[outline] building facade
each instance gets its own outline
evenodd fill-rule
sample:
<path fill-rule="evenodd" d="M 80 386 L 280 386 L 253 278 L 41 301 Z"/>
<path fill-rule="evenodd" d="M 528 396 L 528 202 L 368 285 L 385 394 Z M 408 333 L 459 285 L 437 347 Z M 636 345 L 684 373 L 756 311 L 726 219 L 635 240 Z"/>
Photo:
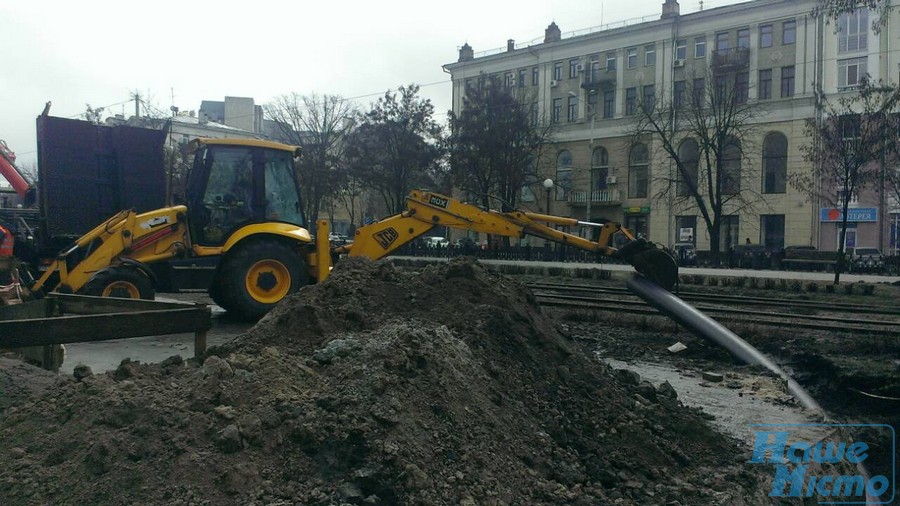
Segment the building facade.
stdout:
<path fill-rule="evenodd" d="M 814 117 L 817 84 L 831 101 L 853 90 L 864 75 L 896 85 L 900 59 L 896 54 L 900 21 L 890 1 L 888 21 L 877 34 L 872 27 L 873 17 L 865 9 L 832 22 L 811 15 L 816 0 L 759 0 L 681 15 L 678 1 L 666 0 L 659 15 L 564 35 L 554 22 L 546 29 L 544 39 L 519 45 L 509 40 L 505 49 L 478 54 L 467 44 L 460 49 L 458 61 L 444 66 L 453 78 L 453 111 L 459 112 L 467 89 L 494 77 L 530 101 L 534 120 L 555 122 L 553 154 L 542 172 L 555 183 L 549 191 L 538 185 L 523 189 L 522 201 L 534 209 L 594 222 L 613 219 L 659 243 L 693 242 L 701 251 L 710 249 L 710 235 L 695 204 L 678 197 L 678 188 L 664 191 L 674 180 L 674 165 L 655 139 L 634 139 L 637 110 L 641 103 L 677 103 L 687 90 L 702 88 L 702 80 L 727 79 L 739 100 L 753 107 L 752 128 L 734 162 L 743 203 L 727 206 L 720 228 L 720 249 L 749 242 L 775 250 L 789 245 L 813 245 L 826 251 L 837 248 L 835 213 L 823 200 L 809 197 L 789 183 L 791 175 L 816 170 L 804 157 L 806 119 Z M 870 191 L 855 197 L 848 247 L 874 247 L 897 253 L 898 206 L 881 192 Z M 690 153 L 691 145 L 686 137 L 677 149 Z"/>

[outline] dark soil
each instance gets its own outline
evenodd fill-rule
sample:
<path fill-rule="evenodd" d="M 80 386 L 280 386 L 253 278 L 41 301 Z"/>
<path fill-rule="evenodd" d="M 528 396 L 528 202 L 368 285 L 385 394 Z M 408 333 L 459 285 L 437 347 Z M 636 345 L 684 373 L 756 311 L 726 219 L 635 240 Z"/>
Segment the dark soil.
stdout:
<path fill-rule="evenodd" d="M 345 259 L 327 282 L 301 290 L 230 345 L 211 350 L 202 364 L 177 358 L 149 366 L 125 361 L 116 372 L 73 380 L 15 402 L 0 414 L 0 496 L 5 504 L 460 504 L 538 504 L 743 505 L 767 504 L 765 478 L 744 464 L 749 455 L 732 440 L 711 429 L 699 412 L 683 407 L 670 389 L 654 387 L 637 376 L 606 367 L 561 334 L 521 284 L 487 272 L 473 259 L 457 259 L 416 272 L 401 272 L 389 264 Z"/>

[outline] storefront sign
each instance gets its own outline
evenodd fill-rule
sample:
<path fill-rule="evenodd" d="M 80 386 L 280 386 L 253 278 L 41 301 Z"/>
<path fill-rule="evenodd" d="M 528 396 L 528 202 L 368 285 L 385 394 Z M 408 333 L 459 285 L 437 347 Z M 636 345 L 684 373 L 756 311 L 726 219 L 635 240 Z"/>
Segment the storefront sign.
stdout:
<path fill-rule="evenodd" d="M 850 208 L 848 211 L 847 222 L 877 222 L 877 208 Z M 842 221 L 842 213 L 839 209 L 833 208 L 822 208 L 820 211 L 820 218 L 821 222 L 838 222 Z"/>

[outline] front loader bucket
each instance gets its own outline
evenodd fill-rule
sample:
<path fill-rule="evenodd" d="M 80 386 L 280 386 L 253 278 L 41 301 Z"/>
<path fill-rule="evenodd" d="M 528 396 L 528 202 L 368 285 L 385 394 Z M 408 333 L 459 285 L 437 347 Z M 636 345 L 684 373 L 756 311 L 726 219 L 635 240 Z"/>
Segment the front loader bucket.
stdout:
<path fill-rule="evenodd" d="M 672 291 L 679 282 L 677 262 L 668 252 L 641 238 L 627 244 L 617 251 L 617 256 L 631 264 L 637 272 L 666 290 Z"/>

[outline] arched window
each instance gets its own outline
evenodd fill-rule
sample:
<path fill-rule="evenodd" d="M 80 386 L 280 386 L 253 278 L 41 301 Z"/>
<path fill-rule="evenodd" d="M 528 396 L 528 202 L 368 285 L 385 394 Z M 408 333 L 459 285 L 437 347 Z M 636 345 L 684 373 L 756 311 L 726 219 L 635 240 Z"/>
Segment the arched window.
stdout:
<path fill-rule="evenodd" d="M 607 188 L 607 178 L 609 174 L 609 168 L 608 153 L 606 149 L 602 147 L 598 147 L 593 151 L 591 159 L 591 182 L 590 189 L 592 193 L 597 190 L 603 190 Z"/>
<path fill-rule="evenodd" d="M 736 139 L 732 139 L 726 145 L 723 151 L 722 160 L 722 171 L 720 175 L 721 185 L 721 190 L 723 195 L 736 195 L 740 193 L 741 185 L 741 170 L 742 152 L 740 142 Z"/>
<path fill-rule="evenodd" d="M 569 191 L 571 190 L 572 174 L 572 157 L 571 152 L 567 150 L 563 150 L 557 155 L 556 178 L 555 184 L 556 192 L 556 200 L 565 200 Z"/>
<path fill-rule="evenodd" d="M 763 193 L 786 193 L 787 154 L 788 144 L 785 134 L 777 132 L 772 132 L 765 137 L 763 147 Z"/>
<path fill-rule="evenodd" d="M 649 153 L 645 144 L 639 143 L 633 146 L 630 152 L 629 159 L 629 185 L 628 194 L 629 198 L 645 198 L 648 196 L 649 184 Z"/>
<path fill-rule="evenodd" d="M 697 188 L 698 181 L 699 155 L 699 148 L 697 142 L 692 139 L 687 139 L 678 147 L 678 156 L 684 168 L 678 170 L 676 192 L 676 196 L 683 197 L 692 195 L 691 188 Z"/>

